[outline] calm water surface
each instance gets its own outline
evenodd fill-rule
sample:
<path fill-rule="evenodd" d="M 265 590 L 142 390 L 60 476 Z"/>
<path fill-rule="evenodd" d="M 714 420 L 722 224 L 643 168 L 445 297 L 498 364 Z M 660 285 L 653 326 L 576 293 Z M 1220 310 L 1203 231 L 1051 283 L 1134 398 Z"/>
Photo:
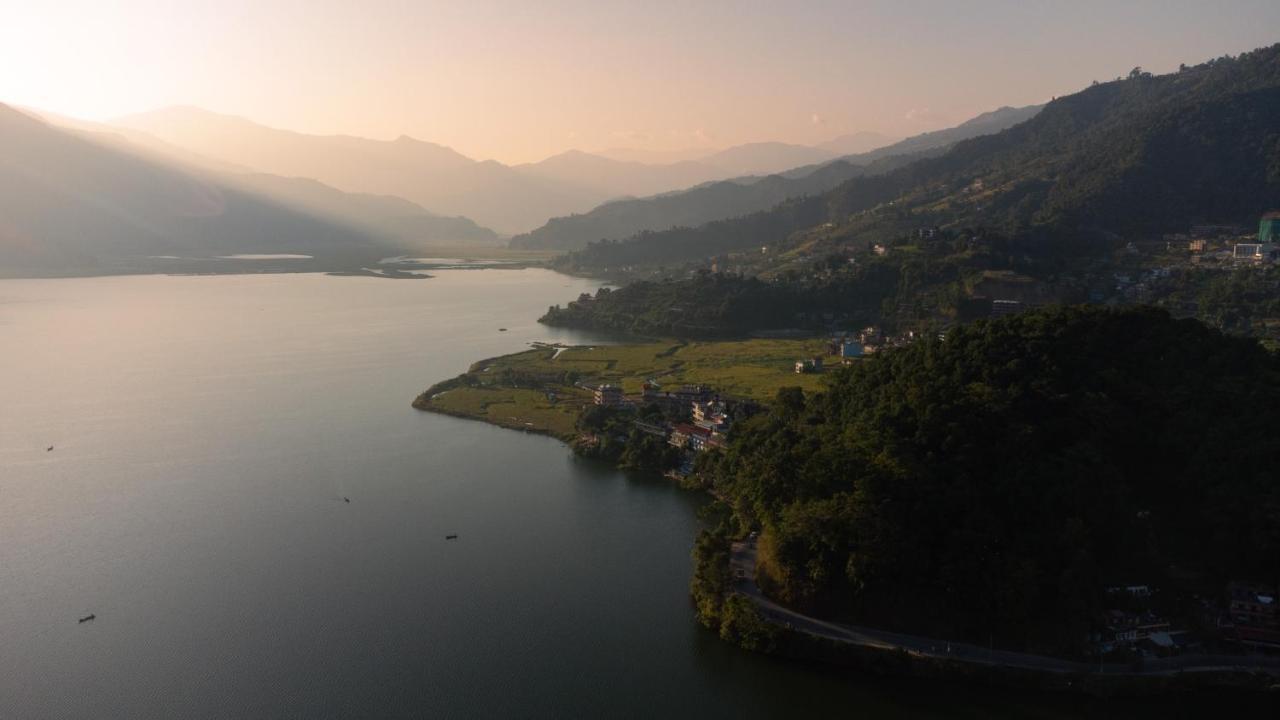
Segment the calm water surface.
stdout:
<path fill-rule="evenodd" d="M 414 411 L 408 405 L 418 391 L 484 357 L 520 350 L 531 340 L 593 342 L 601 339 L 536 325 L 543 308 L 594 288 L 593 283 L 540 270 L 443 270 L 430 280 L 406 281 L 312 275 L 154 276 L 0 282 L 0 718 L 301 717 L 926 717 L 1048 716 L 1040 699 L 886 685 L 737 652 L 695 625 L 686 596 L 698 497 L 577 460 L 554 440 Z"/>

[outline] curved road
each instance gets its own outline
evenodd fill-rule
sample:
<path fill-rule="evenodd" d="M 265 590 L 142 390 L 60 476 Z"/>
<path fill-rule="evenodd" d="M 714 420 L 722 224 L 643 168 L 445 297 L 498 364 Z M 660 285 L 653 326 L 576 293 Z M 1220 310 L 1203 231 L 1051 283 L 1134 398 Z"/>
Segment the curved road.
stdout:
<path fill-rule="evenodd" d="M 735 590 L 753 601 L 767 620 L 820 637 L 860 646 L 888 650 L 901 650 L 915 656 L 1060 673 L 1089 673 L 1151 675 L 1174 674 L 1181 672 L 1230 671 L 1261 671 L 1277 673 L 1273 658 L 1237 657 L 1170 658 L 1149 660 L 1147 670 L 1135 671 L 1126 665 L 1100 665 L 1044 656 L 1000 650 L 991 648 L 826 621 L 785 608 L 764 596 L 755 581 L 756 545 L 754 540 L 732 543 L 731 564 Z"/>

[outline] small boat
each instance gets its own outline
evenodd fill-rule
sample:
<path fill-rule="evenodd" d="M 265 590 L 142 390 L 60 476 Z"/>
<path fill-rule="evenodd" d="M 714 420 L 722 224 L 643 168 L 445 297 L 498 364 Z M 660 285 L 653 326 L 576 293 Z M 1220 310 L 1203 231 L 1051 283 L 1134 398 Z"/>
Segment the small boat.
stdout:
<path fill-rule="evenodd" d="M 84 617 L 83 617 L 78 620 L 79 623 L 83 623 L 95 620 L 96 616 L 95 614 L 90 614 Z"/>
<path fill-rule="evenodd" d="M 458 538 L 458 534 L 448 534 L 450 535 L 446 535 L 446 540 L 454 540 Z"/>
<path fill-rule="evenodd" d="M 349 498 L 344 496 L 343 498 L 344 502 L 349 503 L 351 503 L 350 502 Z"/>
<path fill-rule="evenodd" d="M 506 332 L 507 330 L 507 328 L 499 328 L 499 332 Z"/>
<path fill-rule="evenodd" d="M 49 452 L 53 451 L 54 447 L 53 445 L 47 447 L 46 451 Z"/>

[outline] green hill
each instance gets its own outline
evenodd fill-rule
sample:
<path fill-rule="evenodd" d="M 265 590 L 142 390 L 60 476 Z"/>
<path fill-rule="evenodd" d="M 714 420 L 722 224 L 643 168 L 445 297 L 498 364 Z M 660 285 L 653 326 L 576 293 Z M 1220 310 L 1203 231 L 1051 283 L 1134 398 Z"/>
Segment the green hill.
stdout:
<path fill-rule="evenodd" d="M 1199 223 L 1243 223 L 1280 203 L 1280 123 L 1275 122 L 1280 101 L 1280 49 L 1279 45 L 1158 76 L 1140 72 L 1054 100 L 1033 118 L 1000 133 L 960 142 L 940 157 L 922 159 L 885 174 L 852 178 L 818 197 L 786 201 L 770 210 L 696 227 L 657 232 L 623 242 L 599 242 L 562 260 L 561 268 L 577 269 L 677 263 L 735 250 L 813 240 L 794 234 L 830 222 L 821 245 L 838 246 L 884 240 L 922 227 L 985 227 L 1040 243 L 1043 252 L 1071 255 L 1120 239 L 1146 238 Z"/>
<path fill-rule="evenodd" d="M 1106 585 L 1146 583 L 1176 593 L 1216 596 L 1230 579 L 1280 580 L 1280 485 L 1274 458 L 1280 457 L 1280 357 L 1260 346 L 1148 308 L 1119 311 L 1077 307 L 1029 313 L 955 328 L 944 340 L 929 337 L 833 373 L 828 390 L 819 394 L 781 393 L 769 413 L 742 424 L 724 455 L 711 455 L 698 467 L 702 481 L 731 506 L 742 528 L 761 527 L 762 571 L 775 598 L 862 622 L 941 636 L 1056 651 L 1079 650 L 1104 606 Z"/>

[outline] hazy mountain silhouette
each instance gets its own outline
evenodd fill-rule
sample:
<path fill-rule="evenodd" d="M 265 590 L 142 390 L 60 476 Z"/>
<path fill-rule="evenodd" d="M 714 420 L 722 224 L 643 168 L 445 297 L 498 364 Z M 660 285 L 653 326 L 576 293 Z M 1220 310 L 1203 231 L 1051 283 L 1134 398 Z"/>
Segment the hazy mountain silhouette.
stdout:
<path fill-rule="evenodd" d="M 822 143 L 818 143 L 815 147 L 829 152 L 837 156 L 843 156 L 866 153 L 893 144 L 901 139 L 870 131 L 861 131 L 842 135 Z"/>
<path fill-rule="evenodd" d="M 929 154 L 938 154 L 960 140 L 998 132 L 1034 116 L 1042 106 L 1004 108 L 980 115 L 954 128 L 922 134 L 869 152 L 815 165 L 811 164 L 764 178 L 752 177 L 709 183 L 683 191 L 645 198 L 620 200 L 604 204 L 587 213 L 553 219 L 541 228 L 512 238 L 512 247 L 547 249 L 577 249 L 599 239 L 622 239 L 647 230 L 663 230 L 674 227 L 695 227 L 705 223 L 766 210 L 789 198 L 823 193 L 854 177 L 886 172 Z"/>
<path fill-rule="evenodd" d="M 27 114 L 34 114 L 59 127 L 87 133 L 90 140 L 116 148 L 128 154 L 143 156 L 163 165 L 179 165 L 215 174 L 219 181 L 266 197 L 309 214 L 340 222 L 387 239 L 403 243 L 408 249 L 447 245 L 451 246 L 475 244 L 494 245 L 502 242 L 497 233 L 464 217 L 444 217 L 433 214 L 416 204 L 399 197 L 358 193 L 346 193 L 311 179 L 286 177 L 254 172 L 242 166 L 207 157 L 161 140 L 143 131 L 80 120 L 38 110 L 24 109 Z"/>
<path fill-rule="evenodd" d="M 334 220 L 399 243 L 408 249 L 433 245 L 499 245 L 504 241 L 497 233 L 465 217 L 444 217 L 429 212 L 415 203 L 396 196 L 344 192 L 309 178 L 290 178 L 260 173 L 223 176 L 228 184 L 247 189 L 315 216 Z"/>
<path fill-rule="evenodd" d="M 1280 192 L 1280 153 L 1275 118 L 1280 115 L 1280 48 L 1279 44 L 1233 57 L 1224 57 L 1158 77 L 1135 69 L 1129 76 L 1056 98 L 1033 117 L 1002 132 L 960 141 L 944 154 L 912 162 L 890 172 L 851 178 L 825 194 L 791 200 L 764 211 L 695 227 L 656 232 L 621 243 L 597 243 L 567 259 L 563 265 L 579 270 L 643 263 L 671 263 L 769 244 L 811 240 L 810 251 L 889 241 L 925 227 L 994 229 L 1041 253 L 1063 257 L 1092 256 L 1127 239 L 1150 239 L 1198 224 L 1247 224 L 1276 207 Z M 824 225 L 820 233 L 794 235 Z"/>
<path fill-rule="evenodd" d="M 725 171 L 727 177 L 750 175 L 762 175 L 780 172 L 795 167 L 834 159 L 836 154 L 820 148 L 777 142 L 758 142 L 735 146 L 712 154 L 702 158 L 700 162 L 715 166 Z"/>
<path fill-rule="evenodd" d="M 324 263 L 334 264 L 377 257 L 400 248 L 347 225 L 306 214 L 203 173 L 121 150 L 111 136 L 97 142 L 90 134 L 60 128 L 4 105 L 0 105 L 0 206 L 0 272 L 10 275 L 52 272 L 70 274 L 134 269 L 155 264 L 148 259 L 160 255 L 212 257 L 242 253 L 292 253 L 312 255 Z"/>
<path fill-rule="evenodd" d="M 610 197 L 654 194 L 687 187 L 715 179 L 721 179 L 730 175 L 729 171 L 709 163 L 690 161 L 661 164 L 614 160 L 603 156 L 575 150 L 570 150 L 538 162 L 513 166 L 514 169 L 530 176 L 586 188 L 594 188 Z"/>
<path fill-rule="evenodd" d="M 624 162 L 635 162 L 647 164 L 672 164 L 682 162 L 696 162 L 717 151 L 717 149 L 697 148 L 690 148 L 671 150 L 658 150 L 628 147 L 615 147 L 592 152 L 594 155 Z"/>
<path fill-rule="evenodd" d="M 439 214 L 466 216 L 504 233 L 540 223 L 549 212 L 567 212 L 610 195 L 557 181 L 530 176 L 493 161 L 477 162 L 444 146 L 403 136 L 391 142 L 346 136 L 318 136 L 265 127 L 245 119 L 187 107 L 176 107 L 117 119 L 116 125 L 142 130 L 184 149 L 270 174 L 314 179 L 345 191 L 401 196 Z"/>
<path fill-rule="evenodd" d="M 645 163 L 577 151 L 562 153 L 539 162 L 510 166 L 494 161 L 476 161 L 444 146 L 403 136 L 392 142 L 347 136 L 320 136 L 266 127 L 246 119 L 189 107 L 173 107 L 120 118 L 113 123 L 119 127 L 144 131 L 169 144 L 220 161 L 274 175 L 311 178 L 345 191 L 404 197 L 435 213 L 465 216 L 501 232 L 513 233 L 535 228 L 554 216 L 583 212 L 611 199 L 670 191 L 717 179 L 774 172 L 834 158 L 834 153 L 824 149 L 773 142 L 753 143 L 712 152 L 697 160 Z"/>

